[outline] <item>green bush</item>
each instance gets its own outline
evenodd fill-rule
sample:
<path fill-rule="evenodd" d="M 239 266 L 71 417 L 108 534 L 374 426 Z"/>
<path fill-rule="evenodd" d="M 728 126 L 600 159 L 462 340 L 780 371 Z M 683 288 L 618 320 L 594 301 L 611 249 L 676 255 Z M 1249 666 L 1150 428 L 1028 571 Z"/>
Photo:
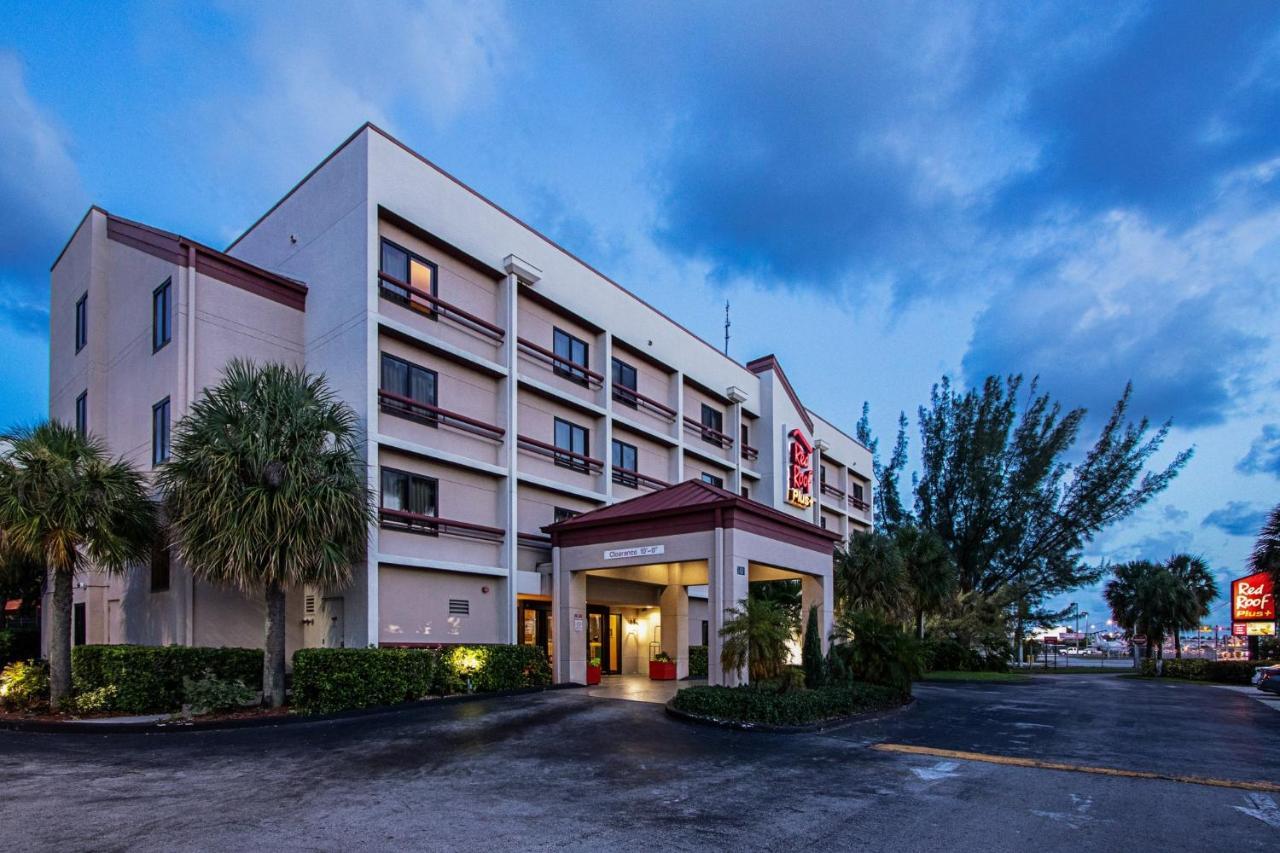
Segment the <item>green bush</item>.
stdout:
<path fill-rule="evenodd" d="M 87 714 L 108 712 L 114 707 L 117 696 L 117 690 L 115 686 L 110 684 L 99 688 L 76 695 L 72 697 L 72 707 L 75 712 L 81 714 Z"/>
<path fill-rule="evenodd" d="M 1245 661 L 1193 659 L 1175 659 L 1163 660 L 1163 677 L 1218 683 L 1246 685 L 1251 683 L 1255 668 L 1262 666 L 1276 665 L 1277 661 Z M 1145 676 L 1156 676 L 1156 660 L 1143 658 L 1139 671 Z"/>
<path fill-rule="evenodd" d="M 922 646 L 924 669 L 931 672 L 942 671 L 977 672 L 987 671 L 1004 672 L 1009 670 L 1008 660 L 997 653 L 985 654 L 951 637 L 929 637 L 924 641 Z"/>
<path fill-rule="evenodd" d="M 741 687 L 699 686 L 679 690 L 673 701 L 674 708 L 687 713 L 721 720 L 778 725 L 802 725 L 899 705 L 902 701 L 902 695 L 895 688 L 865 684 L 850 684 L 839 686 L 828 686 L 814 690 L 798 690 L 781 693 L 774 690 L 750 686 Z"/>
<path fill-rule="evenodd" d="M 0 670 L 0 707 L 12 710 L 32 710 L 47 703 L 49 694 L 49 679 L 47 665 L 42 661 L 31 660 L 14 662 Z"/>
<path fill-rule="evenodd" d="M 293 657 L 293 687 L 292 706 L 302 714 L 320 714 L 371 707 L 391 705 L 423 698 L 431 692 L 437 668 L 438 654 L 432 650 L 365 648 L 309 648 L 297 650 Z"/>
<path fill-rule="evenodd" d="M 834 639 L 828 654 L 828 670 L 831 681 L 836 684 L 862 682 L 893 688 L 905 697 L 910 695 L 912 681 L 919 677 L 923 668 L 920 642 L 896 625 L 871 612 L 852 612 L 843 614 L 837 626 Z"/>
<path fill-rule="evenodd" d="M 171 646 L 85 645 L 72 648 L 72 678 L 74 693 L 89 693 L 110 685 L 115 687 L 116 693 L 112 711 L 131 714 L 155 713 L 179 710 L 184 701 L 184 679 L 203 677 L 206 671 L 223 680 L 239 680 L 256 693 L 262 687 L 263 651 L 254 649 Z"/>
<path fill-rule="evenodd" d="M 211 672 L 207 672 L 200 679 L 184 678 L 184 703 L 191 708 L 192 713 L 199 714 L 237 709 L 250 704 L 256 697 L 256 692 L 247 687 L 242 680 L 219 679 Z"/>
<path fill-rule="evenodd" d="M 544 650 L 537 645 L 452 645 L 441 650 L 436 692 L 444 694 L 475 692 L 486 692 L 548 686 L 552 681 L 550 665 Z"/>
<path fill-rule="evenodd" d="M 689 660 L 689 678 L 708 678 L 708 647 L 701 645 L 689 646 L 688 652 Z"/>

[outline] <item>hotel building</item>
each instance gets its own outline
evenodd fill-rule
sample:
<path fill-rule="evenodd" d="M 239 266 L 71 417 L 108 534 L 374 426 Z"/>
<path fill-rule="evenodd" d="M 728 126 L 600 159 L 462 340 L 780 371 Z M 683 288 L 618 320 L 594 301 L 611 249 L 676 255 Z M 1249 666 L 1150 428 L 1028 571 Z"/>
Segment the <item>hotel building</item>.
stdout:
<path fill-rule="evenodd" d="M 606 672 L 639 673 L 657 650 L 667 651 L 685 674 L 689 645 L 709 645 L 713 683 L 735 681 L 717 667 L 719 614 L 745 596 L 748 582 L 800 577 L 806 603 L 819 606 L 825 628 L 831 620 L 831 556 L 834 542 L 871 525 L 871 456 L 864 446 L 804 406 L 773 356 L 738 363 L 375 126 L 365 124 L 224 251 L 92 207 L 52 267 L 50 415 L 89 431 L 147 471 L 165 463 L 171 429 L 232 357 L 282 361 L 324 373 L 335 392 L 355 409 L 367 434 L 369 483 L 379 502 L 378 522 L 369 529 L 367 558 L 347 588 L 289 591 L 289 650 L 300 647 L 519 642 L 547 647 L 558 681 L 581 681 L 593 656 Z M 159 549 L 150 564 L 113 578 L 91 571 L 76 584 L 73 642 L 261 646 L 261 602 L 193 580 L 178 558 Z"/>

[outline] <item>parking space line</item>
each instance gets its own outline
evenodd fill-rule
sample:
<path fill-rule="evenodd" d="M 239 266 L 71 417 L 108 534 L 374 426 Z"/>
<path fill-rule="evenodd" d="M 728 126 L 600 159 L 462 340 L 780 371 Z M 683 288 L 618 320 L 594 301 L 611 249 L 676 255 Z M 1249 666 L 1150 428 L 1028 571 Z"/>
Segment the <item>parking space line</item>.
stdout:
<path fill-rule="evenodd" d="M 874 750 L 888 752 L 946 758 L 1002 765 L 1130 778 L 1148 779 L 1253 791 L 1280 793 L 1280 783 L 1264 781 L 1233 780 L 1199 776 L 1081 765 L 1027 758 L 891 743 L 878 743 L 871 746 Z"/>

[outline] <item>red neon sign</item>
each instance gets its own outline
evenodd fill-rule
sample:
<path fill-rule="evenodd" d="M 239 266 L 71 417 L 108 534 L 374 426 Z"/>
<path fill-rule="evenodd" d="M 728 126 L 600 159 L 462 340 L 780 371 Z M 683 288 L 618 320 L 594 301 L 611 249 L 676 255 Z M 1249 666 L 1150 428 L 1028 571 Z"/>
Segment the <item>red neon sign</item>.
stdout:
<path fill-rule="evenodd" d="M 1269 573 L 1257 573 L 1252 575 L 1232 581 L 1231 590 L 1233 622 L 1266 621 L 1276 621 L 1276 612 L 1274 586 Z"/>
<path fill-rule="evenodd" d="M 800 429 L 794 429 L 789 433 L 790 438 L 786 500 L 793 505 L 806 509 L 812 506 L 813 502 L 812 490 L 813 474 L 812 460 L 813 448 Z"/>

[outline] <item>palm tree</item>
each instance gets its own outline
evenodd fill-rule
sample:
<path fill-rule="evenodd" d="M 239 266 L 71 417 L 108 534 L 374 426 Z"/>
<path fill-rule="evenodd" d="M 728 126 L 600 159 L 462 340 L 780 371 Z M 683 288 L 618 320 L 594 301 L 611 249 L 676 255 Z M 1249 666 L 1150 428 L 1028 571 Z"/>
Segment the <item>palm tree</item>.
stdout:
<path fill-rule="evenodd" d="M 1250 567 L 1253 572 L 1269 572 L 1276 584 L 1280 584 L 1280 503 L 1273 509 L 1257 540 L 1250 558 Z"/>
<path fill-rule="evenodd" d="M 924 639 L 925 613 L 938 611 L 946 602 L 956 587 L 957 579 L 955 562 L 943 539 L 934 531 L 906 523 L 895 530 L 894 540 L 903 563 L 909 596 L 915 617 L 917 638 Z"/>
<path fill-rule="evenodd" d="M 109 572 L 123 572 L 130 563 L 148 559 L 155 534 L 155 509 L 142 474 L 124 459 L 110 457 L 103 443 L 55 420 L 13 431 L 0 438 L 0 546 L 6 553 L 6 560 L 32 561 L 42 565 L 52 594 L 49 649 L 51 706 L 57 711 L 71 694 L 71 657 L 72 583 L 78 573 L 90 567 Z"/>
<path fill-rule="evenodd" d="M 837 608 L 844 611 L 875 611 L 895 619 L 903 608 L 906 583 L 904 564 L 893 537 L 880 531 L 854 532 L 844 547 L 837 550 L 834 572 L 834 591 Z"/>
<path fill-rule="evenodd" d="M 1218 587 L 1207 562 L 1201 557 L 1185 554 L 1173 555 L 1164 566 L 1176 582 L 1176 599 L 1174 619 L 1175 657 L 1181 658 L 1181 632 L 1198 626 L 1210 611 L 1210 604 L 1218 595 Z"/>
<path fill-rule="evenodd" d="M 195 576 L 212 583 L 264 595 L 265 606 L 264 700 L 274 708 L 284 702 L 286 588 L 309 584 L 337 588 L 351 581 L 353 563 L 362 558 L 373 513 L 355 412 L 332 395 L 325 379 L 288 366 L 232 360 L 218 386 L 207 389 L 175 429 L 171 458 L 158 477 L 178 553 Z"/>
<path fill-rule="evenodd" d="M 1162 644 L 1167 632 L 1177 624 L 1179 603 L 1179 583 L 1165 565 L 1139 560 L 1114 566 L 1113 577 L 1104 588 L 1104 597 L 1112 611 L 1113 618 L 1130 637 L 1140 634 L 1147 636 L 1145 656 L 1150 658 L 1153 650 L 1162 657 Z"/>
<path fill-rule="evenodd" d="M 791 618 L 779 605 L 767 600 L 747 598 L 737 608 L 727 611 L 726 620 L 719 632 L 722 638 L 721 665 L 725 672 L 739 672 L 746 666 L 753 681 L 775 678 L 782 674 L 788 658 L 788 643 L 792 636 Z"/>

